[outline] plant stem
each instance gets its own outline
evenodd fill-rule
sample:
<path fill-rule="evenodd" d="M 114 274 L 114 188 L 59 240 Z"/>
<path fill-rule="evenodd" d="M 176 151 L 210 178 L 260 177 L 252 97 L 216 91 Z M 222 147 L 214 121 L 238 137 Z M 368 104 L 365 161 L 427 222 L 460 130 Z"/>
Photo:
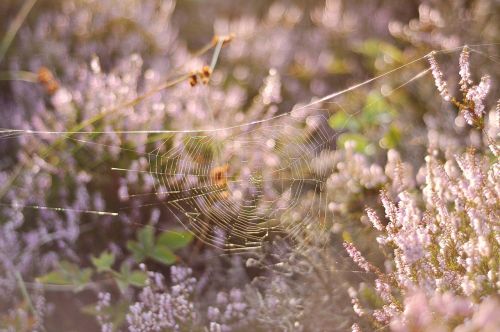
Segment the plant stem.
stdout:
<path fill-rule="evenodd" d="M 27 291 L 26 286 L 22 278 L 21 274 L 17 271 L 16 270 L 15 275 L 17 280 L 22 294 L 30 309 L 35 318 L 38 318 L 38 315 L 36 310 L 34 307 L 30 297 Z"/>
<path fill-rule="evenodd" d="M 9 48 L 18 31 L 22 25 L 26 18 L 29 13 L 37 1 L 38 0 L 27 0 L 22 7 L 11 24 L 9 28 L 0 45 L 0 63 L 1 63 Z"/>

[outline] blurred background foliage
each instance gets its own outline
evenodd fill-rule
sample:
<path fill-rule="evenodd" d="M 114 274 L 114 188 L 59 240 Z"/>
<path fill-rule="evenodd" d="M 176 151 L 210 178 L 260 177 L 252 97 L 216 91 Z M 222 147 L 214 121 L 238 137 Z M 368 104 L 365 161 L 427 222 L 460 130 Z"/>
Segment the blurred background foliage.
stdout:
<path fill-rule="evenodd" d="M 405 85 L 429 65 L 421 61 L 325 103 L 329 127 L 337 138 L 325 154 L 332 200 L 326 208 L 332 221 L 326 244 L 295 247 L 278 239 L 262 252 L 234 256 L 206 246 L 181 228 L 170 211 L 161 207 L 161 199 L 138 195 L 153 190 L 153 183 L 139 171 L 149 168 L 142 153 L 154 150 L 161 140 L 174 145 L 175 138 L 158 135 L 39 135 L 3 136 L 0 140 L 0 229 L 0 328 L 83 331 L 97 330 L 99 325 L 91 316 L 103 315 L 94 309 L 98 292 L 111 292 L 113 311 L 105 314 L 112 317 L 115 329 L 124 328 L 126 312 L 154 271 L 167 276 L 173 264 L 188 266 L 198 281 L 191 298 L 199 315 L 182 329 L 210 329 L 215 321 L 206 312 L 221 293 L 230 294 L 232 289 L 253 289 L 260 299 L 247 298 L 253 322 L 224 323 L 228 330 L 317 330 L 349 330 L 355 316 L 347 292 L 348 286 L 373 280 L 369 275 L 354 273 L 356 268 L 343 252 L 342 240 L 354 241 L 370 261 L 383 269 L 385 257 L 376 244 L 376 235 L 363 217 L 365 206 L 377 206 L 379 190 L 391 183 L 391 173 L 384 168 L 393 149 L 408 165 L 413 178 L 424 163 L 429 135 L 434 135 L 441 154 L 447 157 L 471 147 L 485 147 L 477 132 L 461 123 L 457 110 L 441 102 L 429 74 Z M 100 0 L 4 0 L 0 2 L 1 59 L 0 64 L 0 127 L 63 131 L 101 131 L 221 128 L 286 112 L 315 98 L 343 89 L 406 64 L 434 50 L 459 49 L 438 55 L 451 87 L 458 86 L 457 63 L 461 44 L 493 44 L 480 48 L 485 54 L 473 54 L 472 63 L 479 76 L 486 73 L 499 82 L 498 50 L 500 2 L 494 0 L 424 1 L 298 1 Z M 190 87 L 186 79 L 147 98 L 140 97 L 160 84 L 199 69 L 211 61 L 212 51 L 195 54 L 216 36 L 223 36 L 234 34 L 232 41 L 223 47 L 209 84 Z M 119 217 L 19 208 L 23 206 L 55 206 L 86 210 L 120 211 Z M 36 281 L 49 284 L 43 295 L 44 318 L 40 317 L 35 299 Z M 138 170 L 137 174 L 112 172 L 111 167 Z M 263 305 L 272 296 L 278 299 L 275 305 Z M 494 105 L 494 94 L 487 103 Z M 167 286 L 176 284 L 167 278 Z M 48 70 L 42 78 L 41 68 Z"/>

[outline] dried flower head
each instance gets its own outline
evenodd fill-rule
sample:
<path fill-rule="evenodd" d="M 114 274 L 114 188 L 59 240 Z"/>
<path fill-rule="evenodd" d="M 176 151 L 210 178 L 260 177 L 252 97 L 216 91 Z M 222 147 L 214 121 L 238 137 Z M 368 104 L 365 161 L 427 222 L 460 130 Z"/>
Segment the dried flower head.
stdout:
<path fill-rule="evenodd" d="M 208 84 L 209 81 L 212 73 L 212 69 L 207 65 L 204 65 L 199 73 L 199 75 L 203 84 Z"/>
<path fill-rule="evenodd" d="M 197 85 L 198 81 L 198 77 L 196 73 L 192 73 L 189 77 L 189 80 L 188 81 L 191 87 L 193 87 Z"/>
<path fill-rule="evenodd" d="M 37 74 L 38 80 L 46 90 L 49 95 L 53 95 L 59 89 L 59 85 L 53 75 L 51 71 L 46 67 L 40 67 Z"/>

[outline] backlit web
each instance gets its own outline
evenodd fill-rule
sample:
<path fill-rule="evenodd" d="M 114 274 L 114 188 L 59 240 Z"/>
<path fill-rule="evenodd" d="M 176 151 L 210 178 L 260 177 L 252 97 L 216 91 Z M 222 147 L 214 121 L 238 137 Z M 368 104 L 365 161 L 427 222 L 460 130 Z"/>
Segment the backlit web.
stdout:
<path fill-rule="evenodd" d="M 241 250 L 261 247 L 263 241 L 274 233 L 282 233 L 289 237 L 303 240 L 325 227 L 325 217 L 314 201 L 307 206 L 302 206 L 304 194 L 308 192 L 316 196 L 319 201 L 323 200 L 326 179 L 320 168 L 313 168 L 313 162 L 321 152 L 333 146 L 335 133 L 328 126 L 327 117 L 309 109 L 303 109 L 267 121 L 208 132 L 178 134 L 158 143 L 157 149 L 148 154 L 149 172 L 153 178 L 157 195 L 180 215 L 179 220 L 203 242 L 229 250 Z"/>
<path fill-rule="evenodd" d="M 423 71 L 417 73 L 408 66 L 426 61 L 424 56 L 392 70 L 370 79 L 275 116 L 223 128 L 200 130 L 193 128 L 178 131 L 162 130 L 116 131 L 40 131 L 25 129 L 2 129 L 0 138 L 4 139 L 26 135 L 42 136 L 57 135 L 63 139 L 72 139 L 84 144 L 102 144 L 91 140 L 94 135 L 138 134 L 161 135 L 162 139 L 156 139 L 145 154 L 134 151 L 137 155 L 146 157 L 148 166 L 145 172 L 154 186 L 153 195 L 189 230 L 203 243 L 230 251 L 252 250 L 260 247 L 267 241 L 278 235 L 289 239 L 296 244 L 323 242 L 333 218 L 328 209 L 330 200 L 326 186 L 331 168 L 324 154 L 336 149 L 337 137 L 361 109 L 353 110 L 350 114 L 335 102 L 334 112 L 345 112 L 343 123 L 334 130 L 328 123 L 332 110 L 333 100 L 340 96 L 362 88 L 374 89 L 374 83 L 396 73 L 402 82 L 386 90 L 385 96 L 429 73 L 427 66 L 415 66 Z M 116 216 L 127 211 L 113 212 L 71 209 L 64 207 L 31 206 L 32 208 Z M 139 172 L 131 168 L 116 168 L 112 170 L 130 173 Z M 147 98 L 167 86 L 165 85 L 137 99 Z M 127 102 L 124 106 L 129 107 L 133 103 Z M 447 52 L 458 52 L 458 48 Z M 117 149 L 128 150 L 117 145 Z"/>

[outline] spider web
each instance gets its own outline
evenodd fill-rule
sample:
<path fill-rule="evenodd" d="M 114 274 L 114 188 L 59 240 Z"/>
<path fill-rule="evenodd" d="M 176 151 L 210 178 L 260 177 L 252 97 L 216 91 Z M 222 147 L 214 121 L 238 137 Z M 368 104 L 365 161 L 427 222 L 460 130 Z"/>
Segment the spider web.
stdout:
<path fill-rule="evenodd" d="M 179 220 L 203 242 L 227 250 L 237 250 L 259 248 L 265 239 L 278 232 L 294 238 L 306 238 L 323 228 L 326 218 L 315 203 L 298 209 L 306 192 L 312 192 L 322 200 L 326 178 L 324 171 L 313 169 L 311 162 L 325 149 L 334 143 L 335 132 L 328 128 L 327 117 L 320 114 L 311 114 L 306 108 L 306 112 L 296 111 L 288 116 L 235 128 L 219 130 L 211 133 L 181 134 L 160 142 L 157 148 L 148 155 L 149 173 L 153 180 L 158 197 L 172 207 L 182 216 Z M 308 211 L 300 215 L 292 211 Z"/>
<path fill-rule="evenodd" d="M 148 161 L 148 174 L 154 186 L 154 196 L 171 211 L 174 216 L 203 243 L 230 251 L 239 251 L 257 249 L 276 234 L 289 238 L 296 243 L 305 243 L 322 241 L 332 219 L 327 208 L 329 200 L 326 182 L 329 174 L 328 168 L 321 164 L 321 154 L 336 149 L 336 139 L 343 129 L 335 130 L 328 125 L 329 109 L 321 107 L 334 98 L 361 88 L 423 60 L 424 56 L 378 76 L 323 97 L 312 102 L 276 116 L 230 127 L 204 130 L 190 129 L 178 131 L 162 130 L 117 131 L 107 132 L 91 131 L 59 132 L 6 129 L 0 131 L 1 137 L 5 139 L 21 135 L 60 135 L 89 144 L 101 144 L 95 142 L 77 139 L 67 135 L 125 134 L 162 134 L 165 138 L 156 141 L 154 149 L 144 154 Z M 387 96 L 396 90 L 424 76 L 430 69 L 426 69 L 416 74 L 412 74 L 398 87 L 385 94 Z M 347 127 L 351 119 L 362 110 L 348 114 L 341 106 L 338 111 L 347 113 L 343 128 Z M 78 212 L 117 215 L 112 211 L 78 211 Z M 67 209 L 33 206 L 32 208 L 62 211 Z M 116 171 L 137 172 L 132 169 L 112 168 Z"/>

